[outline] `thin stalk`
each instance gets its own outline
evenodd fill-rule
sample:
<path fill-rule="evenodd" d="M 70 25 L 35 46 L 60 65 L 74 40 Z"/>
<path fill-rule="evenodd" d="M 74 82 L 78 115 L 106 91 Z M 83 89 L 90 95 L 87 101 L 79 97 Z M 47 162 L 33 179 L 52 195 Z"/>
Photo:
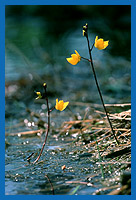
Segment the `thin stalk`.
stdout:
<path fill-rule="evenodd" d="M 37 162 L 40 158 L 44 148 L 47 138 L 48 134 L 50 130 L 50 113 L 48 101 L 48 99 L 46 96 L 47 110 L 48 120 L 48 124 L 45 138 L 42 148 L 38 157 L 37 158 L 33 163 L 33 164 Z"/>
<path fill-rule="evenodd" d="M 45 176 L 48 180 L 51 186 L 52 191 L 53 195 L 55 195 L 54 190 L 54 188 L 52 183 L 49 177 L 47 176 L 49 175 L 45 175 Z"/>
<path fill-rule="evenodd" d="M 31 153 L 31 155 L 26 158 L 28 159 L 26 159 L 30 164 L 30 160 L 34 153 L 35 152 Z"/>
<path fill-rule="evenodd" d="M 75 194 L 78 190 L 80 187 L 80 185 L 76 186 L 72 192 L 71 191 L 70 195 L 75 195 Z"/>
<path fill-rule="evenodd" d="M 55 109 L 55 105 L 51 110 L 48 111 L 51 112 Z"/>
<path fill-rule="evenodd" d="M 81 55 L 81 58 L 90 62 L 91 62 L 91 60 L 83 57 Z"/>
<path fill-rule="evenodd" d="M 86 35 L 88 46 L 90 58 L 90 65 L 91 65 L 94 76 L 94 77 L 96 84 L 100 97 L 101 101 L 107 117 L 110 127 L 115 139 L 117 144 L 119 145 L 119 143 L 117 139 L 114 131 L 110 120 L 108 114 L 107 110 L 106 109 L 102 95 L 100 89 L 97 79 L 97 78 L 94 67 L 92 57 L 91 51 L 92 51 L 94 44 L 93 44 L 91 49 L 90 50 L 90 45 L 88 37 L 88 34 Z"/>
<path fill-rule="evenodd" d="M 109 164 L 109 171 L 111 175 L 112 173 L 112 171 L 111 164 Z"/>
<path fill-rule="evenodd" d="M 68 107 L 69 111 L 70 111 L 75 119 L 76 121 L 78 119 L 75 113 L 71 110 L 69 106 Z"/>

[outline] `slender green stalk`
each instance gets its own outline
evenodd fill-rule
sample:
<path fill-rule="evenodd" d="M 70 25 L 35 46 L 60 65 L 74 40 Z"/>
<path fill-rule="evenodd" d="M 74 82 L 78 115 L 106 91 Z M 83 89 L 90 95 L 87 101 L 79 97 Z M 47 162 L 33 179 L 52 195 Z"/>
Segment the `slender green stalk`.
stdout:
<path fill-rule="evenodd" d="M 91 49 L 90 50 L 90 45 L 87 32 L 86 31 L 86 35 L 88 46 L 90 58 L 90 65 L 91 65 L 94 77 L 98 91 L 98 92 L 100 96 L 101 101 L 107 117 L 111 130 L 115 139 L 117 144 L 119 145 L 119 141 L 118 141 L 112 126 L 112 124 L 109 118 L 108 113 L 105 106 L 103 98 L 101 92 L 97 79 L 97 78 L 94 67 L 92 56 L 91 52 L 93 48 L 94 44 L 93 44 Z"/>
<path fill-rule="evenodd" d="M 109 170 L 112 175 L 112 171 L 111 164 L 109 164 Z"/>
<path fill-rule="evenodd" d="M 75 195 L 75 194 L 78 190 L 80 187 L 80 185 L 76 186 L 72 192 L 71 191 L 70 195 Z"/>

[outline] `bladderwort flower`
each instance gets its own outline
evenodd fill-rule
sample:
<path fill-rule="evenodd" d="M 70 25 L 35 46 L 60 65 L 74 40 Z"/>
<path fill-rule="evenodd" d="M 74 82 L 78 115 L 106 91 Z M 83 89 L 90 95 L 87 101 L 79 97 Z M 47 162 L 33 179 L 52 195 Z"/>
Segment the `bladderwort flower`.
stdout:
<path fill-rule="evenodd" d="M 75 65 L 79 62 L 80 62 L 81 58 L 81 57 L 77 51 L 75 49 L 75 53 L 77 54 L 71 54 L 71 58 L 66 58 L 66 59 L 70 64 Z"/>
<path fill-rule="evenodd" d="M 41 92 L 36 92 L 37 96 L 38 95 L 36 99 L 41 99 L 42 97 Z"/>
<path fill-rule="evenodd" d="M 65 102 L 62 100 L 58 101 L 58 99 L 56 99 L 56 105 L 55 106 L 56 110 L 62 111 L 68 106 L 69 102 Z"/>
<path fill-rule="evenodd" d="M 104 41 L 102 38 L 98 39 L 98 36 L 96 36 L 94 46 L 100 50 L 105 49 L 108 45 L 109 41 Z"/>

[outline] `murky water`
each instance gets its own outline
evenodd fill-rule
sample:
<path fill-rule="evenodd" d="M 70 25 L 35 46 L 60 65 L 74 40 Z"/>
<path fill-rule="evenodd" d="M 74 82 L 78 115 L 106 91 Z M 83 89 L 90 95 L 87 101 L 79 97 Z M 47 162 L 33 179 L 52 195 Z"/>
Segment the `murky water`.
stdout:
<path fill-rule="evenodd" d="M 41 146 L 41 139 L 37 138 L 33 138 L 31 139 L 27 138 L 21 139 L 23 138 L 17 139 L 19 138 L 13 139 L 18 141 L 17 145 L 15 143 L 8 147 L 6 154 L 6 169 L 5 167 L 6 173 L 6 194 L 52 194 L 49 182 L 45 175 L 49 175 L 48 176 L 53 185 L 56 194 L 70 194 L 74 186 L 75 188 L 77 184 L 68 184 L 67 181 L 79 180 L 83 177 L 88 177 L 92 172 L 93 163 L 89 159 L 91 155 L 80 157 L 81 148 L 76 147 L 76 153 L 74 152 L 75 148 L 72 143 L 66 141 L 62 138 L 57 141 L 50 138 L 49 136 L 45 150 L 41 158 L 41 163 L 36 165 L 30 164 L 26 161 L 26 157 L 32 152 L 38 150 Z M 66 164 L 66 170 L 62 171 L 61 167 Z M 88 186 L 84 185 L 80 187 L 88 189 Z M 91 193 L 91 189 L 89 192 Z"/>
<path fill-rule="evenodd" d="M 37 15 L 37 7 L 25 7 L 23 11 L 27 13 L 25 17 L 22 10 L 19 18 L 17 11 L 12 16 L 13 10 L 7 7 L 6 28 L 6 65 L 5 69 L 6 85 L 6 130 L 6 134 L 5 169 L 5 191 L 7 195 L 26 194 L 53 194 L 52 188 L 48 177 L 53 185 L 55 194 L 73 194 L 86 195 L 91 194 L 102 186 L 101 177 L 96 173 L 100 171 L 100 168 L 96 168 L 95 161 L 91 159 L 91 154 L 87 153 L 87 149 L 74 145 L 72 136 L 61 137 L 55 137 L 55 129 L 60 127 L 63 122 L 74 118 L 69 109 L 62 112 L 56 111 L 51 112 L 51 130 L 43 153 L 39 163 L 34 165 L 26 161 L 27 157 L 32 153 L 39 152 L 44 139 L 44 135 L 40 136 L 26 137 L 11 136 L 10 133 L 17 133 L 23 131 L 35 130 L 46 124 L 46 106 L 43 100 L 35 100 L 36 96 L 34 91 L 42 91 L 42 86 L 43 82 L 47 82 L 50 107 L 54 107 L 56 98 L 62 99 L 66 101 L 70 101 L 70 109 L 80 117 L 78 118 L 83 118 L 86 106 L 78 107 L 75 103 L 81 102 L 88 103 L 101 103 L 98 95 L 90 66 L 87 61 L 82 61 L 76 66 L 71 65 L 65 60 L 73 53 L 75 49 L 84 57 L 88 57 L 87 41 L 82 36 L 82 26 L 87 22 L 89 25 L 89 34 L 90 40 L 93 44 L 96 34 L 110 41 L 109 47 L 104 51 L 93 50 L 93 58 L 96 71 L 105 101 L 107 103 L 126 103 L 130 102 L 130 84 L 131 80 L 130 75 L 130 70 L 131 66 L 130 59 L 130 49 L 127 45 L 130 40 L 130 19 L 129 13 L 122 14 L 116 24 L 122 24 L 121 28 L 115 26 L 112 14 L 109 20 L 105 17 L 99 17 L 95 18 L 91 17 L 92 7 L 88 8 L 80 6 L 71 8 L 75 11 L 77 16 L 82 16 L 81 18 L 75 17 L 74 21 L 70 18 L 64 17 L 64 21 L 60 15 L 65 12 L 59 6 L 60 14 L 57 19 L 54 13 L 51 19 L 51 14 L 55 11 L 50 9 L 51 13 L 46 9 L 47 14 Z M 89 179 L 94 175 L 95 187 L 91 187 Z M 96 26 L 104 25 L 107 32 Z M 124 27 L 124 35 L 125 39 L 120 36 Z M 40 117 L 32 116 L 32 112 L 38 114 Z M 25 120 L 31 123 L 30 127 L 26 125 Z M 66 169 L 62 170 L 62 165 L 66 165 Z M 33 154 L 32 159 L 36 158 L 36 154 Z M 114 32 L 110 29 L 117 27 Z M 82 181 L 88 183 L 77 184 Z M 88 15 L 83 12 L 84 8 Z M 95 7 L 95 11 L 100 10 Z M 69 12 L 69 6 L 66 11 Z"/>

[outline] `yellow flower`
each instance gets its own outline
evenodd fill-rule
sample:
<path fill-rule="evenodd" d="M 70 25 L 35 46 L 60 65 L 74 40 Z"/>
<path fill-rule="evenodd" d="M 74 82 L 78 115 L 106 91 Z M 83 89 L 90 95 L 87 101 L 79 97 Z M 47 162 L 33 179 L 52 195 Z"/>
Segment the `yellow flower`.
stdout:
<path fill-rule="evenodd" d="M 66 58 L 69 63 L 73 65 L 76 65 L 79 61 L 80 63 L 81 57 L 77 51 L 75 49 L 75 53 L 77 54 L 73 54 L 72 53 L 71 58 Z"/>
<path fill-rule="evenodd" d="M 110 41 L 104 41 L 104 40 L 100 38 L 99 40 L 97 35 L 96 37 L 95 39 L 95 43 L 94 46 L 100 50 L 104 49 L 108 46 L 108 42 Z"/>
<path fill-rule="evenodd" d="M 40 92 L 36 92 L 36 94 L 39 96 L 35 99 L 41 99 L 42 97 L 41 93 Z"/>
<path fill-rule="evenodd" d="M 56 100 L 56 105 L 55 106 L 56 110 L 62 111 L 68 106 L 69 102 L 63 102 L 63 100 L 60 100 L 59 103 L 57 98 Z"/>

